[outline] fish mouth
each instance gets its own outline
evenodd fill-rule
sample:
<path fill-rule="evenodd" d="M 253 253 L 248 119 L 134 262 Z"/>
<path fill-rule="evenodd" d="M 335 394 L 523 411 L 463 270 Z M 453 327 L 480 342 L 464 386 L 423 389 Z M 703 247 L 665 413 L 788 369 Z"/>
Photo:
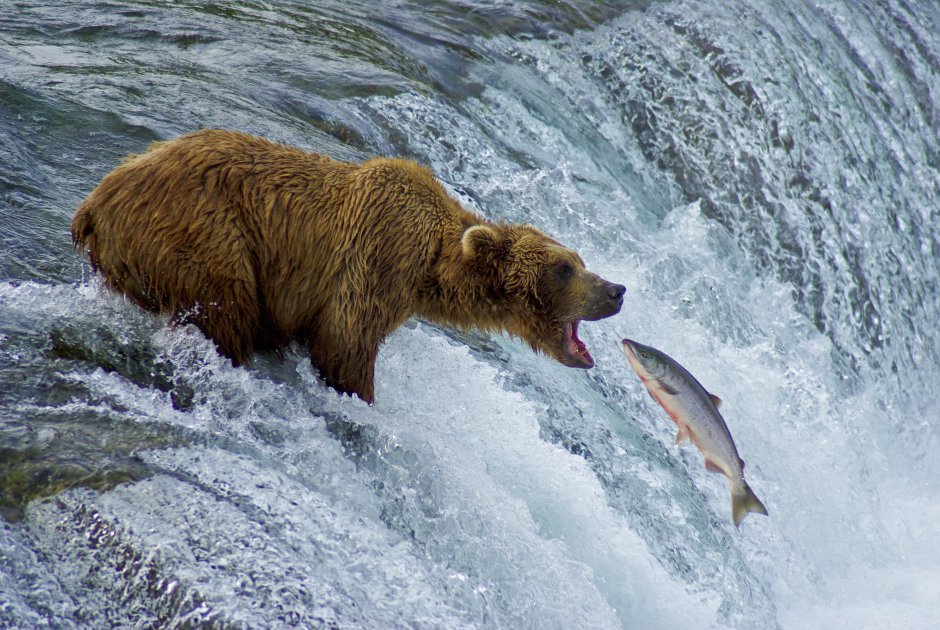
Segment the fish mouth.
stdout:
<path fill-rule="evenodd" d="M 622 343 L 625 354 L 630 358 L 636 358 L 636 353 L 633 340 L 627 339 L 623 339 Z"/>
<path fill-rule="evenodd" d="M 629 339 L 623 339 L 622 342 L 623 351 L 630 365 L 644 383 L 650 377 L 646 369 L 639 357 L 637 353 L 636 342 Z"/>
<path fill-rule="evenodd" d="M 561 349 L 563 358 L 562 363 L 569 367 L 588 369 L 594 367 L 594 361 L 586 346 L 578 337 L 578 327 L 581 320 L 576 319 L 564 323 L 562 330 Z"/>

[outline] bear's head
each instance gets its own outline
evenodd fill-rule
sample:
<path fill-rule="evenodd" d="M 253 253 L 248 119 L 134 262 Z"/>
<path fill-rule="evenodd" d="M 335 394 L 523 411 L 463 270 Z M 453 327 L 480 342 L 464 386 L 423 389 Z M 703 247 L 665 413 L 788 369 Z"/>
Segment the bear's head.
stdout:
<path fill-rule="evenodd" d="M 502 328 L 528 342 L 534 350 L 543 352 L 568 367 L 591 368 L 594 362 L 584 343 L 578 337 L 579 322 L 597 320 L 617 314 L 623 305 L 624 285 L 611 283 L 587 270 L 580 256 L 532 226 L 501 224 L 481 224 L 468 227 L 461 237 L 461 251 L 467 272 L 483 285 L 487 304 L 479 306 L 492 312 L 493 328 Z"/>

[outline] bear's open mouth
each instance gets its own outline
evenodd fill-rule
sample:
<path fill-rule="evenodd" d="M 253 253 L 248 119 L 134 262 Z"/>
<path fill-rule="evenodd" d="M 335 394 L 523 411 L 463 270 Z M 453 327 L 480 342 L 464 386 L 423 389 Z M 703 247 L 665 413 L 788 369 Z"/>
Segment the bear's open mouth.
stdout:
<path fill-rule="evenodd" d="M 587 349 L 585 344 L 579 339 L 577 333 L 580 320 L 572 320 L 564 324 L 563 328 L 562 345 L 562 349 L 571 361 L 570 366 L 575 367 L 592 368 L 594 365 L 594 361 Z"/>

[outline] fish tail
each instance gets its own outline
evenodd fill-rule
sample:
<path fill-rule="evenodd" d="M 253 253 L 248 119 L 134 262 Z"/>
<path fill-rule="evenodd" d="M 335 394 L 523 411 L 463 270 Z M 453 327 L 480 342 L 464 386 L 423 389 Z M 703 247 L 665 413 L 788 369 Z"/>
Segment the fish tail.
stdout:
<path fill-rule="evenodd" d="M 742 486 L 740 490 L 732 494 L 732 506 L 733 520 L 736 527 L 740 525 L 740 523 L 749 512 L 753 512 L 765 515 L 769 514 L 765 507 L 746 482 L 742 481 Z"/>

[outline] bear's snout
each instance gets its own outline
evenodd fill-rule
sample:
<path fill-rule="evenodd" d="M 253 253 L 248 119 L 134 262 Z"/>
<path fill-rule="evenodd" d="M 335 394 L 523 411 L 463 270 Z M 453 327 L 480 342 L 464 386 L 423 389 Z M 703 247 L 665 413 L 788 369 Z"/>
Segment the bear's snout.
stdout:
<path fill-rule="evenodd" d="M 618 301 L 622 304 L 624 293 L 625 295 L 626 287 L 619 284 L 609 284 L 607 288 L 607 294 L 612 301 Z"/>
<path fill-rule="evenodd" d="M 596 275 L 594 285 L 589 293 L 589 314 L 583 319 L 592 320 L 597 320 L 609 317 L 616 314 L 621 310 L 626 289 L 624 285 L 609 282 Z"/>
<path fill-rule="evenodd" d="M 611 316 L 618 313 L 621 309 L 623 304 L 626 287 L 623 285 L 610 283 L 602 280 L 605 286 L 603 290 L 607 298 L 607 303 L 601 306 L 601 310 L 605 311 L 601 318 Z"/>

